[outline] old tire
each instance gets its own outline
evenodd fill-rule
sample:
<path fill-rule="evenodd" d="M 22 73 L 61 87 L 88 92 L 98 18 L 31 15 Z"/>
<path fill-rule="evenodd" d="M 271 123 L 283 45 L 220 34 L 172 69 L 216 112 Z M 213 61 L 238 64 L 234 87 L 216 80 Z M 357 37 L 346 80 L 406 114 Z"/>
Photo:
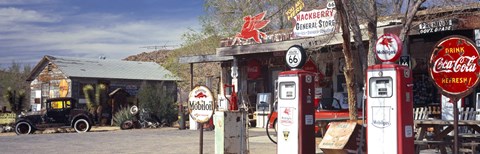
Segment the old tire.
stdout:
<path fill-rule="evenodd" d="M 131 129 L 134 127 L 134 124 L 132 120 L 127 120 L 123 121 L 120 125 L 120 129 L 122 130 Z"/>
<path fill-rule="evenodd" d="M 26 121 L 22 121 L 18 122 L 15 126 L 15 133 L 18 135 L 32 134 L 35 131 L 31 123 L 30 123 Z"/>
<path fill-rule="evenodd" d="M 74 124 L 74 128 L 77 133 L 82 133 L 87 132 L 89 131 L 91 127 L 89 122 L 85 119 L 77 119 Z"/>

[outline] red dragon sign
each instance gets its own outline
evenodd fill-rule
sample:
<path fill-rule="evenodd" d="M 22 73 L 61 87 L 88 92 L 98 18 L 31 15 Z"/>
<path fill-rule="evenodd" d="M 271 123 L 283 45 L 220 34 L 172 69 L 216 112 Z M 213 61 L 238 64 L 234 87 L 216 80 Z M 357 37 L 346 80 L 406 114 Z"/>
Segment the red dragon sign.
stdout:
<path fill-rule="evenodd" d="M 267 25 L 270 21 L 271 20 L 264 20 L 263 18 L 265 17 L 266 11 L 262 12 L 263 13 L 258 14 L 253 17 L 249 15 L 244 17 L 243 20 L 245 21 L 242 27 L 241 32 L 236 35 L 233 44 L 235 44 L 237 40 L 243 39 L 247 40 L 253 38 L 253 40 L 257 43 L 262 43 L 262 41 L 260 38 L 260 36 L 264 38 L 267 37 L 265 33 L 258 31 Z"/>

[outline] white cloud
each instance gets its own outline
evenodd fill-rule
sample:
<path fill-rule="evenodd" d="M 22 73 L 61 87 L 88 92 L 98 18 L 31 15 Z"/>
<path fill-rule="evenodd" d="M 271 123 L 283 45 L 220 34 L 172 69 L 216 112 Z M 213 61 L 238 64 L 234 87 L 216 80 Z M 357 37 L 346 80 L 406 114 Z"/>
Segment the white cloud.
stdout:
<path fill-rule="evenodd" d="M 182 44 L 181 35 L 188 30 L 187 28 L 199 29 L 199 25 L 196 18 L 187 19 L 183 18 L 179 19 L 164 19 L 140 20 L 120 14 L 114 14 L 94 12 L 87 12 L 83 13 L 75 12 L 51 12 L 39 10 L 32 10 L 13 7 L 7 7 L 1 8 L 2 4 L 13 3 L 12 1 L 0 0 L 0 68 L 4 65 L 9 65 L 12 61 L 34 65 L 45 55 L 79 56 L 84 57 L 95 58 L 101 55 L 111 59 L 122 59 L 128 56 L 151 50 L 140 47 L 151 46 L 178 45 Z M 18 1 L 18 5 L 26 1 Z"/>
<path fill-rule="evenodd" d="M 9 25 L 14 25 L 19 23 L 38 22 L 48 23 L 57 22 L 60 20 L 58 17 L 55 17 L 43 14 L 38 12 L 34 10 L 26 10 L 12 7 L 8 7 L 6 8 L 0 8 L 0 24 Z"/>
<path fill-rule="evenodd" d="M 9 34 L 4 34 L 0 40 L 0 48 L 8 49 L 19 50 L 32 55 L 27 55 L 27 57 L 36 57 L 36 60 L 21 60 L 23 56 L 13 59 L 18 59 L 22 62 L 29 63 L 37 61 L 44 55 L 54 55 L 60 53 L 63 55 L 70 55 L 94 58 L 101 55 L 111 59 L 122 59 L 128 56 L 151 50 L 142 48 L 141 47 L 156 45 L 160 46 L 165 45 L 178 45 L 182 44 L 181 35 L 187 31 L 188 26 L 198 25 L 195 19 L 190 21 L 127 21 L 109 21 L 108 25 L 102 22 L 90 23 L 87 27 L 79 24 L 69 25 L 64 25 L 52 27 L 46 27 L 21 24 L 16 27 L 19 30 L 23 29 L 23 31 Z M 5 63 L 9 64 L 12 62 L 7 60 Z"/>
<path fill-rule="evenodd" d="M 23 5 L 30 4 L 28 5 L 35 4 L 44 3 L 48 2 L 52 2 L 52 0 L 0 0 L 0 5 Z"/>

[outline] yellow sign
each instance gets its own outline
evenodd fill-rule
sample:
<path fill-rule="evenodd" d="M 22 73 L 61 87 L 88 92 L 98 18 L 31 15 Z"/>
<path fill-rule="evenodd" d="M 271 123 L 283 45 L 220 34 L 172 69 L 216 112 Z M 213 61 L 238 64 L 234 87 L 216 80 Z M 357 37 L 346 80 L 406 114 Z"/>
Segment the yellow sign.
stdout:
<path fill-rule="evenodd" d="M 15 119 L 16 117 L 15 113 L 0 113 L 0 124 L 10 124 L 15 123 Z"/>
<path fill-rule="evenodd" d="M 63 78 L 60 82 L 59 87 L 60 91 L 59 89 L 60 97 L 66 97 L 68 93 L 69 87 L 68 82 L 64 79 Z"/>
<path fill-rule="evenodd" d="M 290 20 L 291 19 L 296 15 L 304 8 L 304 4 L 302 0 L 298 0 L 295 4 L 295 5 L 288 9 L 285 13 L 287 17 L 287 20 Z"/>
<path fill-rule="evenodd" d="M 289 136 L 289 131 L 283 131 L 283 133 L 285 141 L 287 141 Z"/>

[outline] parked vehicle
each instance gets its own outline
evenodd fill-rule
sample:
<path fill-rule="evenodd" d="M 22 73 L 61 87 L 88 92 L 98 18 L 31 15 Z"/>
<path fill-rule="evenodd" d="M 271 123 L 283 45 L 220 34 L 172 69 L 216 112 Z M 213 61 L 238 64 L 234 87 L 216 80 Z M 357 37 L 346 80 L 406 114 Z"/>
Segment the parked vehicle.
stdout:
<path fill-rule="evenodd" d="M 70 127 L 74 128 L 76 132 L 81 133 L 90 131 L 94 123 L 93 119 L 93 115 L 83 109 L 77 109 L 78 103 L 76 99 L 68 97 L 58 98 L 48 99 L 46 102 L 46 109 L 42 111 L 30 112 L 23 114 L 19 115 L 16 120 L 15 127 L 15 131 L 17 135 L 27 134 L 31 134 L 38 130 L 39 130 L 51 127 Z"/>
<path fill-rule="evenodd" d="M 136 128 L 156 128 L 160 126 L 160 124 L 157 119 L 153 118 L 154 117 L 148 109 L 142 108 L 140 111 L 138 107 L 134 105 L 130 109 L 131 114 L 132 112 L 133 117 L 132 119 L 128 119 L 121 122 L 120 127 L 122 130 Z"/>

